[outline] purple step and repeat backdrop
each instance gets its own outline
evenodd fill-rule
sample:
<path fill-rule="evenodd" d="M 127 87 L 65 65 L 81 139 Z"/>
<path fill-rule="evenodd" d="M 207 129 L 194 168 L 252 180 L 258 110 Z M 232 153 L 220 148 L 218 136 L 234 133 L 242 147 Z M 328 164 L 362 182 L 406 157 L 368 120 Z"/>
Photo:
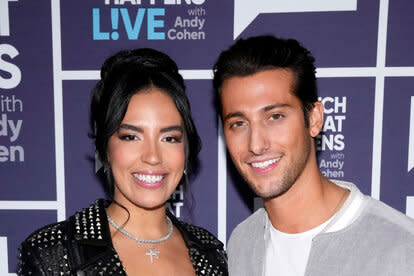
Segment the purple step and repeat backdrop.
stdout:
<path fill-rule="evenodd" d="M 177 190 L 167 208 L 185 220 L 205 227 L 225 242 L 234 227 L 253 211 L 254 196 L 237 174 L 227 155 L 212 101 L 211 68 L 218 54 L 240 37 L 265 34 L 296 38 L 312 51 L 316 59 L 320 98 L 325 106 L 325 126 L 317 142 L 320 153 L 318 161 L 322 172 L 330 178 L 353 181 L 365 193 L 382 200 L 414 218 L 414 29 L 414 2 L 379 0 L 294 0 L 290 1 L 208 0 L 75 0 L 70 1 L 48 0 L 0 0 L 0 240 L 0 275 L 15 275 L 17 247 L 24 238 L 40 226 L 65 219 L 75 211 L 105 195 L 94 173 L 94 147 L 88 136 L 90 90 L 99 77 L 99 68 L 105 58 L 123 48 L 152 47 L 168 53 L 178 64 L 185 78 L 196 123 L 203 141 L 199 171 L 192 180 L 191 191 Z"/>

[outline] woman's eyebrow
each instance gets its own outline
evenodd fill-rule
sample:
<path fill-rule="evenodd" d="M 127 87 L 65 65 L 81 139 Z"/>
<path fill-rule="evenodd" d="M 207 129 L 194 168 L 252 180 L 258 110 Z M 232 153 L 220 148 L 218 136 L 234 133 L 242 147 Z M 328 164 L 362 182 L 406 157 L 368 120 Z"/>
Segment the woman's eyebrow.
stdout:
<path fill-rule="evenodd" d="M 142 128 L 128 124 L 121 124 L 119 128 L 120 129 L 126 129 L 135 131 L 141 133 L 145 132 L 144 131 Z"/>
<path fill-rule="evenodd" d="M 182 133 L 184 132 L 183 129 L 183 127 L 179 125 L 171 125 L 173 126 L 169 126 L 162 128 L 160 132 L 165 133 L 165 132 L 174 131 L 178 131 Z"/>

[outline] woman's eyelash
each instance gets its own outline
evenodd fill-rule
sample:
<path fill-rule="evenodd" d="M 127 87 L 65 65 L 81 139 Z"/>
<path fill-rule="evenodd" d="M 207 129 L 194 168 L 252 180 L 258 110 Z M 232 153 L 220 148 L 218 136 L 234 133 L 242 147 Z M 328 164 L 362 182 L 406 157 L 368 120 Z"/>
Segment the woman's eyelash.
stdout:
<path fill-rule="evenodd" d="M 167 136 L 169 137 L 165 137 L 164 139 L 166 142 L 179 143 L 183 140 L 182 139 L 181 137 L 173 136 Z"/>
<path fill-rule="evenodd" d="M 134 135 L 120 135 L 119 138 L 120 140 L 129 141 L 137 140 L 137 137 Z"/>
<path fill-rule="evenodd" d="M 132 141 L 139 140 L 139 137 L 133 134 L 122 134 L 118 136 L 120 140 L 125 141 Z M 178 136 L 168 136 L 166 137 L 165 137 L 161 140 L 163 141 L 171 143 L 178 143 L 182 142 L 182 137 Z"/>

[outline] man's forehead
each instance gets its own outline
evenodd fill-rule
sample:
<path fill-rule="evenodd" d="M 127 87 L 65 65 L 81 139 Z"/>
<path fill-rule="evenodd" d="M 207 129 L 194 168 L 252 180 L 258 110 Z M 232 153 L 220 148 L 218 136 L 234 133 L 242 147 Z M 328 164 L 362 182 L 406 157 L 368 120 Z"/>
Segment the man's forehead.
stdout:
<path fill-rule="evenodd" d="M 234 76 L 230 77 L 224 81 L 222 86 L 220 90 L 220 96 L 223 101 L 227 96 L 223 94 L 230 94 L 235 93 L 239 91 L 245 91 L 245 92 L 254 90 L 255 91 L 261 91 L 269 90 L 268 92 L 274 91 L 275 93 L 280 92 L 293 94 L 293 90 L 295 85 L 295 76 L 291 70 L 283 69 L 273 69 L 258 72 L 250 75 L 244 76 Z M 250 96 L 250 92 L 245 94 L 246 97 Z"/>
<path fill-rule="evenodd" d="M 252 113 L 259 114 L 263 114 L 265 113 L 283 108 L 290 108 L 293 106 L 289 103 L 273 103 L 271 104 L 265 104 L 260 106 L 256 106 L 252 107 L 240 105 L 238 106 L 234 106 L 227 108 L 223 111 L 223 120 L 226 120 L 231 118 L 240 117 L 249 117 Z"/>

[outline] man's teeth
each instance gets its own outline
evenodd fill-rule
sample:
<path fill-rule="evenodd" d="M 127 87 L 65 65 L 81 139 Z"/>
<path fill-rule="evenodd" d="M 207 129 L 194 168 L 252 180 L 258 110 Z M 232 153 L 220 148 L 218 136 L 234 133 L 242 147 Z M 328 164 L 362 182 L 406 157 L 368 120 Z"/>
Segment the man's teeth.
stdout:
<path fill-rule="evenodd" d="M 251 163 L 252 167 L 257 168 L 261 168 L 261 169 L 265 168 L 274 163 L 278 161 L 281 158 L 276 158 L 274 159 L 269 160 L 262 162 L 255 162 Z"/>
<path fill-rule="evenodd" d="M 160 181 L 165 177 L 161 175 L 157 175 L 139 174 L 134 174 L 134 177 L 141 181 L 149 183 L 161 182 Z"/>

